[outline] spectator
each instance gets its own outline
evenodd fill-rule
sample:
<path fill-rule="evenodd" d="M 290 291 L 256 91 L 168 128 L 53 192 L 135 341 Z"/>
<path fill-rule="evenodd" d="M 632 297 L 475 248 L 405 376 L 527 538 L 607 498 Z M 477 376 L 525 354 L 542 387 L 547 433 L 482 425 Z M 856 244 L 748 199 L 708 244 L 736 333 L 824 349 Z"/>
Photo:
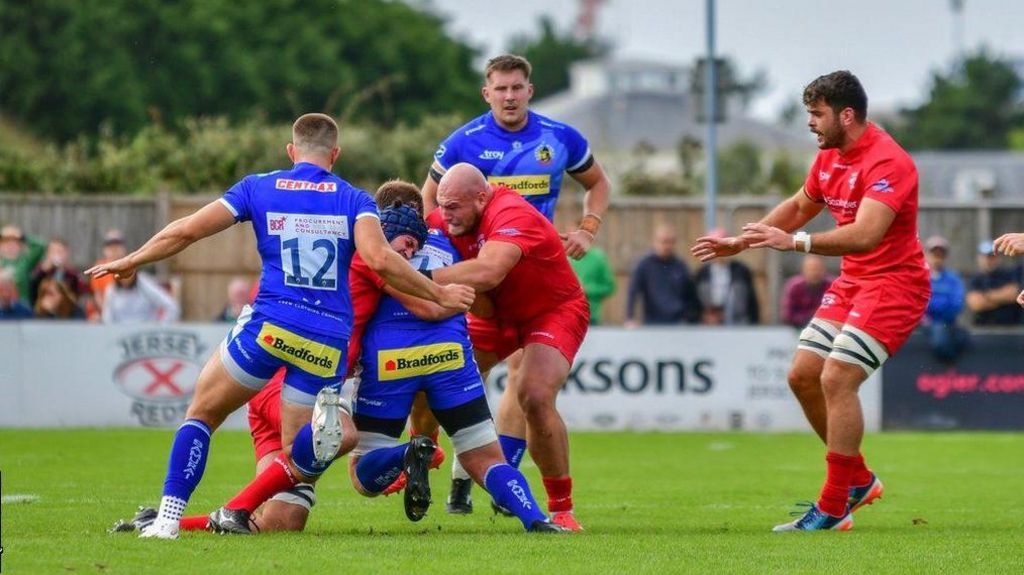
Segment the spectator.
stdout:
<path fill-rule="evenodd" d="M 19 227 L 12 225 L 5 225 L 0 230 L 0 268 L 12 269 L 20 300 L 31 303 L 30 275 L 42 257 L 46 247 L 42 240 L 29 236 L 25 236 Z"/>
<path fill-rule="evenodd" d="M 956 272 L 945 267 L 949 251 L 948 240 L 939 236 L 931 236 L 925 243 L 925 254 L 930 270 L 931 285 L 932 293 L 922 323 L 928 335 L 931 348 L 935 356 L 942 361 L 953 361 L 968 344 L 968 336 L 967 331 L 957 325 L 957 318 L 964 306 L 965 292 L 964 284 Z"/>
<path fill-rule="evenodd" d="M 0 320 L 9 320 L 28 319 L 32 317 L 33 313 L 31 309 L 19 296 L 16 283 L 14 279 L 14 270 L 0 267 Z"/>
<path fill-rule="evenodd" d="M 806 255 L 802 261 L 801 274 L 790 278 L 785 284 L 780 305 L 780 315 L 783 323 L 798 328 L 803 328 L 815 314 L 820 305 L 823 295 L 829 288 L 834 278 L 827 274 L 824 258 L 816 255 Z"/>
<path fill-rule="evenodd" d="M 601 307 L 604 300 L 612 295 L 616 289 L 615 278 L 606 255 L 598 246 L 593 246 L 578 260 L 570 258 L 569 262 L 580 281 L 590 306 L 590 325 L 599 325 L 601 321 Z"/>
<path fill-rule="evenodd" d="M 84 313 L 78 306 L 76 297 L 64 282 L 60 281 L 55 277 L 46 277 L 38 284 L 38 295 L 34 309 L 34 316 L 38 319 L 85 319 Z"/>
<path fill-rule="evenodd" d="M 48 242 L 45 254 L 42 260 L 35 268 L 30 277 L 30 289 L 33 303 L 37 300 L 40 285 L 43 280 L 52 278 L 63 284 L 65 289 L 74 296 L 75 301 L 78 302 L 83 294 L 87 293 L 88 289 L 79 271 L 72 265 L 70 251 L 66 242 L 58 238 L 53 238 Z"/>
<path fill-rule="evenodd" d="M 627 294 L 626 327 L 635 327 L 639 324 L 634 318 L 634 309 L 638 299 L 642 301 L 642 322 L 646 325 L 664 325 L 684 323 L 696 323 L 700 317 L 700 305 L 688 267 L 675 253 L 677 238 L 675 230 L 671 225 L 662 224 L 655 227 L 653 251 L 640 260 L 631 277 Z"/>
<path fill-rule="evenodd" d="M 155 279 L 145 273 L 137 273 L 127 278 L 118 278 L 106 288 L 102 312 L 103 323 L 125 323 L 152 322 L 171 323 L 177 320 L 180 314 L 179 307 L 169 293 L 159 286 Z"/>
<path fill-rule="evenodd" d="M 696 292 L 702 308 L 701 322 L 705 325 L 751 325 L 759 323 L 759 305 L 751 271 L 746 265 L 737 260 L 727 260 L 717 259 L 703 266 L 697 272 L 695 280 Z M 725 237 L 725 231 L 720 229 L 710 231 L 708 236 Z"/>
<path fill-rule="evenodd" d="M 240 277 L 235 277 L 229 283 L 227 287 L 227 302 L 223 310 L 215 319 L 215 321 L 231 322 L 235 322 L 241 314 L 244 307 L 250 303 L 250 291 L 252 286 L 246 278 Z"/>
<path fill-rule="evenodd" d="M 1021 321 L 1021 307 L 1015 303 L 1017 295 L 1020 290 L 1019 273 L 1015 270 L 999 266 L 999 256 L 994 251 L 994 246 L 990 240 L 979 243 L 978 250 L 977 263 L 979 271 L 970 281 L 966 300 L 969 308 L 974 314 L 974 325 L 983 326 L 1018 325 Z"/>
<path fill-rule="evenodd" d="M 90 279 L 90 288 L 93 295 L 87 306 L 87 315 L 90 321 L 100 321 L 106 290 L 114 281 L 113 275 L 107 275 L 102 277 Z M 122 233 L 117 229 L 110 229 L 105 233 L 101 256 L 93 265 L 98 265 L 118 259 L 126 255 L 127 251 Z"/>

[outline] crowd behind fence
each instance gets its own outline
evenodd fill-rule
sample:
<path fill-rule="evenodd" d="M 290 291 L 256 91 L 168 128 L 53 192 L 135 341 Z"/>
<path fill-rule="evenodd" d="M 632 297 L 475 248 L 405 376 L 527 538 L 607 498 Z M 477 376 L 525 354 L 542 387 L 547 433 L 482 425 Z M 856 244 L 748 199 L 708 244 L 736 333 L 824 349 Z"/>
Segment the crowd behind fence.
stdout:
<path fill-rule="evenodd" d="M 88 197 L 0 194 L 0 224 L 15 224 L 27 234 L 41 239 L 62 238 L 70 249 L 72 262 L 83 270 L 99 258 L 107 230 L 119 229 L 129 250 L 137 247 L 168 222 L 190 213 L 213 198 L 164 193 L 153 197 L 95 196 Z M 603 324 L 620 325 L 624 322 L 628 279 L 636 263 L 651 250 L 653 231 L 661 224 L 672 224 L 679 238 L 676 252 L 695 275 L 700 265 L 686 252 L 693 239 L 704 234 L 704 204 L 701 198 L 631 198 L 615 197 L 596 241 L 608 256 L 617 289 L 603 304 Z M 171 289 L 180 302 L 182 319 L 203 322 L 216 317 L 224 308 L 228 286 L 237 276 L 256 281 L 261 264 L 248 223 L 206 240 L 151 270 Z M 968 279 L 976 270 L 976 245 L 1006 232 L 1024 230 L 1024 207 L 1010 202 L 987 200 L 972 204 L 923 199 L 918 219 L 921 239 L 938 234 L 949 240 L 948 266 Z M 779 324 L 779 303 L 784 282 L 800 272 L 803 255 L 752 249 L 737 258 L 750 269 L 760 306 L 760 324 Z M 726 231 L 735 232 L 745 223 L 758 220 L 780 199 L 776 197 L 736 197 L 720 199 L 717 220 Z M 560 229 L 570 229 L 580 211 L 578 195 L 569 194 L 559 206 L 555 222 Z M 835 225 L 825 213 L 807 226 L 810 231 L 821 231 Z M 838 258 L 827 258 L 829 272 L 838 274 Z M 1002 265 L 1016 268 L 1017 262 L 1003 260 Z M 543 289 L 541 278 L 536 289 Z"/>

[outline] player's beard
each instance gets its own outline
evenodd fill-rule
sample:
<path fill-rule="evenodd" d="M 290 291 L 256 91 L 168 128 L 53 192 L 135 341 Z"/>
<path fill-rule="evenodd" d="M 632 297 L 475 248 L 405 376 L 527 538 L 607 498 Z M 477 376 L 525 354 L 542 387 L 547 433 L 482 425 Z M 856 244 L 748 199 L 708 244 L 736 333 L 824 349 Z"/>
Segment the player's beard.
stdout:
<path fill-rule="evenodd" d="M 822 139 L 818 144 L 819 149 L 831 149 L 841 147 L 844 141 L 844 132 L 840 123 L 837 120 L 835 123 L 823 127 L 814 133 Z"/>

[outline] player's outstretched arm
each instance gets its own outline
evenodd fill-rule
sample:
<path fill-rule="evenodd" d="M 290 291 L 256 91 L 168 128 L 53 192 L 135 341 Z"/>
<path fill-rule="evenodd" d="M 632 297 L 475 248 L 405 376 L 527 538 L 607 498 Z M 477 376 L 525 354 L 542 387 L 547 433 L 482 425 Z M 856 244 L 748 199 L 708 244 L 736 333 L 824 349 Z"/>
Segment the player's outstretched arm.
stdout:
<path fill-rule="evenodd" d="M 501 241 L 489 241 L 484 244 L 476 258 L 463 261 L 453 265 L 433 271 L 433 279 L 441 284 L 458 283 L 467 284 L 479 292 L 486 292 L 498 286 L 522 257 L 522 251 L 520 247 L 512 243 Z"/>
<path fill-rule="evenodd" d="M 423 199 L 423 214 L 430 214 L 437 206 L 436 196 L 438 184 L 434 177 L 440 178 L 438 174 L 443 173 L 438 170 L 439 164 L 435 161 L 431 166 L 427 177 L 420 191 Z"/>
<path fill-rule="evenodd" d="M 602 166 L 595 160 L 590 167 L 582 172 L 570 175 L 586 189 L 583 202 L 583 214 L 580 227 L 574 231 L 567 233 L 565 247 L 567 255 L 575 259 L 580 259 L 586 254 L 593 242 L 609 205 L 610 187 L 610 182 Z"/>
<path fill-rule="evenodd" d="M 138 267 L 165 259 L 178 253 L 196 241 L 215 234 L 235 224 L 235 217 L 219 199 L 208 204 L 193 214 L 170 223 L 137 250 L 120 259 L 90 268 L 85 273 L 93 277 L 101 277 L 108 274 L 113 274 L 117 277 L 130 277 Z"/>
<path fill-rule="evenodd" d="M 364 217 L 357 220 L 354 227 L 356 247 L 359 254 L 366 264 L 387 283 L 399 291 L 434 302 L 442 306 L 460 311 L 468 310 L 474 299 L 474 288 L 453 282 L 449 285 L 441 286 L 427 278 L 411 267 L 405 259 L 390 247 L 376 218 Z"/>
<path fill-rule="evenodd" d="M 855 221 L 848 225 L 810 236 L 810 250 L 802 249 L 819 255 L 836 256 L 869 252 L 875 249 L 882 240 L 896 216 L 896 212 L 884 203 L 866 197 L 858 209 Z M 767 247 L 781 251 L 788 251 L 797 249 L 795 238 L 789 231 L 758 222 L 743 225 L 743 241 L 751 248 Z"/>

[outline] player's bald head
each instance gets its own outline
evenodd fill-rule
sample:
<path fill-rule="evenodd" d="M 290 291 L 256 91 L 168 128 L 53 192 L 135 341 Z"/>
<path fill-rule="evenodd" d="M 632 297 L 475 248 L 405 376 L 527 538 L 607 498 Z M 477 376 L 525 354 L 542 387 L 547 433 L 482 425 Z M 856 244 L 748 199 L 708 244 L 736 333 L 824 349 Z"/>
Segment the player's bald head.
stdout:
<path fill-rule="evenodd" d="M 490 187 L 481 171 L 469 163 L 458 163 L 450 168 L 441 179 L 438 185 L 438 197 L 461 198 L 473 197 L 479 194 L 486 194 L 490 193 Z"/>

